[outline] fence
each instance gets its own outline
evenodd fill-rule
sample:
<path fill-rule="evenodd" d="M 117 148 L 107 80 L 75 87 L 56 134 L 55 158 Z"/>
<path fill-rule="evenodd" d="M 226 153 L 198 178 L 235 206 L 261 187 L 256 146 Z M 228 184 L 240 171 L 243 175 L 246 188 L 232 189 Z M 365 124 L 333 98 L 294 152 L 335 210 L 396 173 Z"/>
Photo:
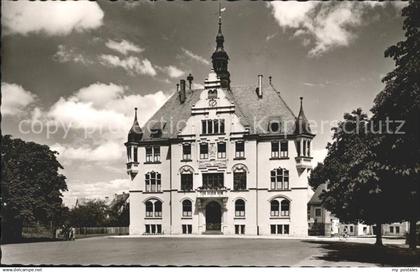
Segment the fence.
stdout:
<path fill-rule="evenodd" d="M 76 235 L 85 235 L 100 234 L 119 235 L 128 235 L 129 233 L 129 228 L 127 227 L 79 227 L 81 228 L 76 228 Z"/>

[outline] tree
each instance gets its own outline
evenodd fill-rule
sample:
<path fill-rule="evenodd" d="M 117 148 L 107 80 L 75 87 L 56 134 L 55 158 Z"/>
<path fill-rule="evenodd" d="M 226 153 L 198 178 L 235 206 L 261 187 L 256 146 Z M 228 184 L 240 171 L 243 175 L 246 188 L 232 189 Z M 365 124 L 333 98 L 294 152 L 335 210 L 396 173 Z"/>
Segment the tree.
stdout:
<path fill-rule="evenodd" d="M 40 222 L 46 224 L 52 223 L 55 224 L 63 211 L 62 192 L 67 190 L 65 179 L 67 178 L 58 172 L 63 168 L 56 158 L 57 152 L 50 150 L 48 146 L 39 144 L 32 142 L 26 142 L 20 139 L 14 139 L 9 135 L 1 136 L 1 183 L 2 205 L 1 209 L 2 223 L 2 241 L 15 241 L 22 238 L 22 228 L 24 223 L 29 223 Z"/>
<path fill-rule="evenodd" d="M 339 123 L 337 127 L 333 128 L 333 142 L 327 145 L 328 153 L 323 164 L 319 164 L 311 174 L 309 182 L 312 187 L 315 188 L 322 183 L 328 182 L 328 190 L 319 195 L 323 202 L 324 207 L 334 214 L 344 222 L 349 223 L 359 223 L 376 224 L 377 230 L 381 229 L 382 224 L 391 221 L 391 214 L 388 213 L 387 208 L 389 206 L 386 193 L 381 188 L 381 181 L 379 178 L 381 174 L 375 166 L 375 155 L 371 147 L 376 138 L 370 132 L 370 128 L 371 124 L 367 116 L 361 109 L 357 109 L 350 114 L 344 114 L 344 120 Z M 381 231 L 376 231 L 377 237 L 376 245 L 382 245 Z"/>
<path fill-rule="evenodd" d="M 410 221 L 410 248 L 415 249 L 416 245 L 416 223 L 420 216 L 420 134 L 419 130 L 420 120 L 420 1 L 410 1 L 409 5 L 402 9 L 402 14 L 405 18 L 403 24 L 406 39 L 388 48 L 385 52 L 385 57 L 391 57 L 395 62 L 395 69 L 387 74 L 383 79 L 386 84 L 385 89 L 376 96 L 372 110 L 374 123 L 381 129 L 386 120 L 394 121 L 390 128 L 391 133 L 380 134 L 374 147 L 377 156 L 377 167 L 382 170 L 392 183 L 388 183 L 389 190 L 393 190 L 393 199 L 398 205 L 393 209 L 398 209 L 403 218 Z M 403 134 L 395 133 L 396 132 L 403 132 Z"/>
<path fill-rule="evenodd" d="M 128 194 L 122 193 L 124 194 L 116 195 L 114 200 L 112 201 L 107 210 L 107 214 L 108 220 L 107 224 L 110 226 L 123 227 L 128 227 L 129 225 L 129 204 L 127 200 L 128 198 Z"/>
<path fill-rule="evenodd" d="M 104 201 L 100 200 L 90 200 L 85 203 L 80 204 L 73 208 L 70 212 L 70 218 L 69 218 L 71 226 L 82 227 L 102 227 L 106 225 L 107 219 L 106 217 L 107 207 Z"/>

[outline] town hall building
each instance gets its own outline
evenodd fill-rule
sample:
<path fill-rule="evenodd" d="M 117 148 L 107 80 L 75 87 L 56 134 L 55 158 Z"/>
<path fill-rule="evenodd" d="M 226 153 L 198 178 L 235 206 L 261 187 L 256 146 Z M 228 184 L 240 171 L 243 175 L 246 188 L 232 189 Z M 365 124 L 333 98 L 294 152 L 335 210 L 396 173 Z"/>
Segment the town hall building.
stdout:
<path fill-rule="evenodd" d="M 255 86 L 237 87 L 231 83 L 228 67 L 229 56 L 224 49 L 221 18 L 219 13 L 219 26 L 216 38 L 216 49 L 212 56 L 212 69 L 204 82 L 204 89 L 192 89 L 193 78 L 191 74 L 177 85 L 177 91 L 141 129 L 137 120 L 137 112 L 126 143 L 128 160 L 127 172 L 130 177 L 130 235 L 167 234 L 215 234 L 308 236 L 307 205 L 311 190 L 308 184 L 308 176 L 311 169 L 311 141 L 315 135 L 311 131 L 300 100 L 300 111 L 296 117 L 271 82 L 271 76 L 265 81 L 262 75 L 257 75 Z"/>

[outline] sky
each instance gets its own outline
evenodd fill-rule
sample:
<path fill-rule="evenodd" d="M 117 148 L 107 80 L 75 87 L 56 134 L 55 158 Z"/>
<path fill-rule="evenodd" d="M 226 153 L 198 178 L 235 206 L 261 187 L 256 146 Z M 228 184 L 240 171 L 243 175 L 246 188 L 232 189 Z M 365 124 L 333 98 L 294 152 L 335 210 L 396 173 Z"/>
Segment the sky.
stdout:
<path fill-rule="evenodd" d="M 80 197 L 101 198 L 128 191 L 129 180 L 125 170 L 126 157 L 124 143 L 133 120 L 133 108 L 138 106 L 141 125 L 176 91 L 176 84 L 190 73 L 194 76 L 193 87 L 201 87 L 211 68 L 210 57 L 215 47 L 218 15 L 218 1 L 206 2 L 65 1 L 43 2 L 15 1 L 2 3 L 1 93 L 2 133 L 47 145 L 59 152 L 58 159 L 64 168 L 62 172 L 67 178 L 68 191 L 63 194 L 66 205 L 72 206 Z M 271 75 L 273 84 L 296 115 L 299 109 L 299 96 L 303 97 L 305 114 L 316 126 L 311 129 L 317 134 L 313 141 L 314 163 L 322 161 L 326 154 L 326 145 L 331 139 L 331 128 L 344 114 L 359 107 L 368 112 L 377 93 L 384 89 L 380 79 L 395 66 L 391 59 L 384 59 L 384 49 L 403 39 L 401 9 L 405 4 L 401 2 L 266 2 L 260 1 L 222 2 L 223 32 L 225 39 L 225 49 L 230 56 L 229 67 L 232 85 L 257 85 L 257 74 L 263 74 L 266 81 Z"/>

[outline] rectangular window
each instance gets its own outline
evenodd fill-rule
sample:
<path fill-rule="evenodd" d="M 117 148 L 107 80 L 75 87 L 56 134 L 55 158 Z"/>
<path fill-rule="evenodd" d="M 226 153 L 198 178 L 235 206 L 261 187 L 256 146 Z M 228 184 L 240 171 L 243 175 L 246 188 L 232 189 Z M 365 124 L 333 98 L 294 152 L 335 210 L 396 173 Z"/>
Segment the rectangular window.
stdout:
<path fill-rule="evenodd" d="M 182 233 L 185 234 L 191 234 L 192 232 L 192 225 L 190 224 L 183 224 L 182 227 Z"/>
<path fill-rule="evenodd" d="M 223 173 L 205 173 L 207 174 L 202 174 L 203 183 L 203 187 L 206 189 L 216 189 L 223 188 L 224 186 L 224 178 Z"/>
<path fill-rule="evenodd" d="M 151 146 L 147 147 L 146 148 L 146 162 L 160 162 L 160 146 L 156 146 L 150 147 Z"/>
<path fill-rule="evenodd" d="M 208 153 L 208 143 L 201 143 L 200 146 L 200 159 L 208 159 L 209 154 Z"/>
<path fill-rule="evenodd" d="M 277 224 L 277 234 L 283 234 L 283 225 L 279 224 L 278 226 Z"/>
<path fill-rule="evenodd" d="M 183 160 L 191 160 L 191 144 L 183 144 Z"/>
<path fill-rule="evenodd" d="M 162 228 L 161 224 L 159 224 L 155 226 L 157 226 L 157 228 L 156 233 L 159 234 L 163 233 L 162 232 Z"/>
<path fill-rule="evenodd" d="M 272 224 L 274 225 L 270 225 L 271 230 L 271 234 L 289 234 L 289 225 L 287 224 Z"/>
<path fill-rule="evenodd" d="M 289 234 L 289 225 L 285 224 L 287 225 L 284 225 L 283 234 Z"/>
<path fill-rule="evenodd" d="M 235 234 L 245 234 L 245 225 L 235 225 Z"/>
<path fill-rule="evenodd" d="M 395 227 L 395 231 L 398 235 L 400 232 L 400 227 L 398 226 Z"/>
<path fill-rule="evenodd" d="M 288 142 L 286 141 L 282 141 L 280 144 L 280 157 L 285 158 L 289 157 L 288 156 Z"/>
<path fill-rule="evenodd" d="M 246 172 L 234 172 L 233 176 L 234 178 L 234 190 L 238 191 L 239 190 L 245 190 L 247 189 L 246 184 Z"/>
<path fill-rule="evenodd" d="M 193 189 L 193 174 L 181 174 L 181 190 L 184 191 L 192 191 Z"/>
<path fill-rule="evenodd" d="M 217 145 L 218 151 L 218 155 L 217 155 L 219 159 L 226 158 L 226 143 L 224 142 L 219 142 Z"/>
<path fill-rule="evenodd" d="M 202 134 L 207 134 L 207 121 L 206 120 L 202 120 Z"/>
<path fill-rule="evenodd" d="M 153 151 L 152 147 L 146 147 L 146 162 L 152 162 L 153 158 Z"/>
<path fill-rule="evenodd" d="M 202 134 L 224 134 L 225 130 L 225 126 L 224 119 L 215 119 L 213 120 L 202 120 Z"/>
<path fill-rule="evenodd" d="M 159 146 L 155 146 L 154 149 L 154 162 L 159 162 L 160 160 L 160 148 Z"/>
<path fill-rule="evenodd" d="M 244 158 L 244 148 L 245 150 L 244 142 L 242 141 L 238 141 L 236 142 L 235 143 L 235 157 L 238 158 Z"/>
<path fill-rule="evenodd" d="M 350 226 L 350 232 L 353 233 L 354 229 L 354 227 L 352 226 Z"/>
<path fill-rule="evenodd" d="M 289 171 L 285 169 L 279 168 L 271 171 L 270 180 L 270 185 L 272 190 L 288 190 L 289 188 Z"/>
<path fill-rule="evenodd" d="M 219 134 L 219 120 L 215 119 L 217 120 L 213 120 L 214 134 Z"/>
<path fill-rule="evenodd" d="M 279 142 L 275 141 L 276 142 L 271 142 L 271 157 L 274 158 L 278 158 L 279 156 Z"/>
<path fill-rule="evenodd" d="M 138 162 L 138 148 L 136 147 L 134 147 L 134 162 Z"/>
<path fill-rule="evenodd" d="M 310 142 L 308 139 L 307 144 L 307 156 L 310 157 Z"/>
<path fill-rule="evenodd" d="M 271 230 L 271 234 L 276 234 L 276 225 L 270 225 Z"/>
<path fill-rule="evenodd" d="M 303 141 L 303 151 L 302 149 L 303 156 L 307 156 L 307 152 L 306 154 L 307 150 L 306 152 L 307 147 L 306 142 L 305 140 L 301 140 Z"/>
<path fill-rule="evenodd" d="M 315 216 L 320 217 L 321 215 L 321 208 L 316 208 L 315 211 Z"/>
<path fill-rule="evenodd" d="M 150 234 L 151 233 L 150 229 L 150 225 L 148 224 L 146 224 L 145 227 L 145 233 Z"/>
<path fill-rule="evenodd" d="M 207 133 L 209 134 L 213 134 L 214 133 L 213 130 L 213 121 L 211 120 L 207 120 L 207 131 L 208 129 Z"/>
<path fill-rule="evenodd" d="M 225 126 L 224 119 L 220 119 L 219 122 L 220 126 L 220 130 L 219 128 L 221 134 L 224 134 L 225 132 Z"/>
<path fill-rule="evenodd" d="M 394 227 L 392 226 L 390 226 L 390 232 L 393 233 L 394 231 Z"/>

